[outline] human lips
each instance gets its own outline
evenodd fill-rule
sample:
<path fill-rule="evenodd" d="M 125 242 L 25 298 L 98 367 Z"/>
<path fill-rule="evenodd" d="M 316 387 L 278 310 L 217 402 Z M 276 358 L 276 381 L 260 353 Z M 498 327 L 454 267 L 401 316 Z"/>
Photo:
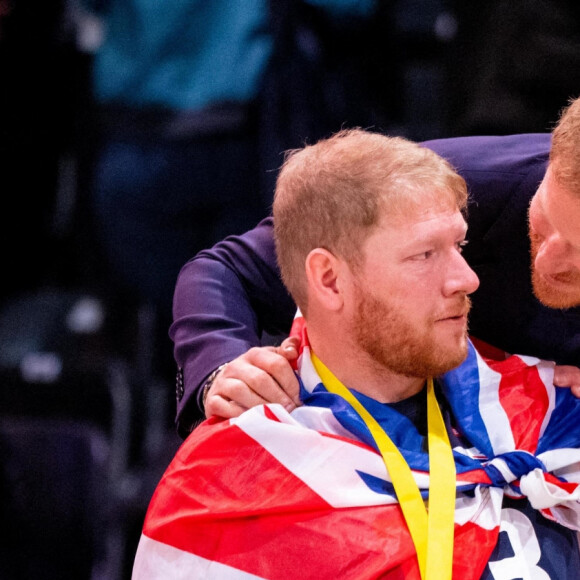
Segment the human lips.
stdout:
<path fill-rule="evenodd" d="M 467 322 L 467 313 L 462 313 L 460 314 L 445 316 L 436 320 L 436 322 L 444 322 L 462 324 L 466 324 Z"/>
<path fill-rule="evenodd" d="M 464 296 L 460 299 L 454 300 L 448 304 L 434 317 L 435 323 L 442 322 L 467 324 L 468 317 L 472 304 L 469 296 Z"/>
<path fill-rule="evenodd" d="M 557 274 L 542 274 L 542 278 L 546 281 L 545 282 L 553 286 L 566 286 L 574 283 L 578 283 L 578 277 L 571 272 L 562 272 Z"/>
<path fill-rule="evenodd" d="M 442 313 L 436 318 L 435 322 L 444 322 L 460 324 L 467 324 L 468 315 L 471 307 L 471 303 L 468 299 L 465 304 L 463 304 L 459 307 L 454 308 L 449 310 Z"/>

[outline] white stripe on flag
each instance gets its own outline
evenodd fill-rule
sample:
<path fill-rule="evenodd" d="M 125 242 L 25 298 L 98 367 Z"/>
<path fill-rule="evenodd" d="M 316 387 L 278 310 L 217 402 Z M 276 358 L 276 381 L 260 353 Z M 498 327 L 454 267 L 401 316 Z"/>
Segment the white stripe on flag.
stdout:
<path fill-rule="evenodd" d="M 194 579 L 213 580 L 261 580 L 261 577 L 256 576 L 220 563 L 209 560 L 152 539 L 144 535 L 141 535 L 133 567 L 132 580 L 190 580 Z"/>
<path fill-rule="evenodd" d="M 509 418 L 501 404 L 499 397 L 499 386 L 501 381 L 502 375 L 489 367 L 477 352 L 477 364 L 478 368 L 480 385 L 479 392 L 479 406 L 482 418 L 495 455 L 499 455 L 506 452 L 515 450 L 515 444 Z"/>
<path fill-rule="evenodd" d="M 280 423 L 263 420 L 264 407 L 256 407 L 244 413 L 232 422 L 262 446 L 290 471 L 333 507 L 369 506 L 396 503 L 395 499 L 388 495 L 376 493 L 369 488 L 358 474 L 358 470 L 384 480 L 386 479 L 386 470 L 382 457 L 376 452 L 363 447 L 358 444 L 326 436 L 301 425 L 279 405 L 269 405 L 270 410 L 280 419 Z M 310 414 L 333 414 L 328 409 L 311 407 L 304 410 Z M 418 474 L 418 485 L 425 485 L 428 481 L 428 475 Z"/>

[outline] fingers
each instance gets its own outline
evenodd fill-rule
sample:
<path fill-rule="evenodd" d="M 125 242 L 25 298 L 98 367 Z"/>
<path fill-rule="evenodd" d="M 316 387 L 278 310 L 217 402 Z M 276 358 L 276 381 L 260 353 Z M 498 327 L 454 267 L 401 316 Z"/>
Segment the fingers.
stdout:
<path fill-rule="evenodd" d="M 277 352 L 283 356 L 289 361 L 297 359 L 298 355 L 298 351 L 300 340 L 298 337 L 287 337 L 278 348 Z"/>
<path fill-rule="evenodd" d="M 243 411 L 259 404 L 276 403 L 283 405 L 288 411 L 292 411 L 296 406 L 300 405 L 298 381 L 286 355 L 292 357 L 293 353 L 292 349 L 279 351 L 279 347 L 259 347 L 251 349 L 243 355 L 228 363 L 215 379 L 207 395 L 205 405 L 206 418 L 215 414 L 220 417 L 229 418 L 240 415 Z"/>
<path fill-rule="evenodd" d="M 565 365 L 556 365 L 554 368 L 554 375 L 553 379 L 554 385 L 564 387 L 570 387 L 576 380 L 580 385 L 580 371 L 577 367 Z"/>
<path fill-rule="evenodd" d="M 247 409 L 241 406 L 234 401 L 226 398 L 220 394 L 212 394 L 211 388 L 207 395 L 205 407 L 206 418 L 213 416 L 215 416 L 227 419 L 239 416 L 242 413 Z"/>
<path fill-rule="evenodd" d="M 562 387 L 569 387 L 574 395 L 575 396 L 580 398 L 580 368 L 568 365 L 557 365 L 554 369 L 554 376 L 553 381 L 555 386 Z"/>

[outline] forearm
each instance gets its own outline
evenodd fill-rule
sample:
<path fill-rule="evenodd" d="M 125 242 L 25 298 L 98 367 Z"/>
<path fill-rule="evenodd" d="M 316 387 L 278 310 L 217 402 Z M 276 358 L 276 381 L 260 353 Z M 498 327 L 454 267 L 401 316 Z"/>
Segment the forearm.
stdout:
<path fill-rule="evenodd" d="M 217 261 L 201 258 L 190 262 L 184 267 L 177 281 L 174 302 L 174 320 L 169 333 L 174 343 L 174 357 L 183 374 L 183 387 L 181 398 L 178 391 L 177 411 L 178 421 L 190 424 L 203 416 L 201 401 L 201 389 L 206 377 L 218 366 L 238 356 L 260 342 L 256 316 L 252 309 L 243 307 L 248 299 L 233 272 Z"/>
<path fill-rule="evenodd" d="M 233 236 L 202 252 L 184 266 L 179 275 L 175 290 L 173 310 L 173 323 L 170 330 L 176 362 L 183 371 L 183 392 L 181 400 L 178 393 L 177 416 L 180 433 L 188 432 L 192 424 L 202 417 L 201 390 L 206 377 L 221 364 L 237 357 L 253 346 L 260 346 L 263 332 L 274 334 L 288 333 L 295 307 L 280 280 L 276 266 L 270 222 L 264 223 L 242 236 Z"/>

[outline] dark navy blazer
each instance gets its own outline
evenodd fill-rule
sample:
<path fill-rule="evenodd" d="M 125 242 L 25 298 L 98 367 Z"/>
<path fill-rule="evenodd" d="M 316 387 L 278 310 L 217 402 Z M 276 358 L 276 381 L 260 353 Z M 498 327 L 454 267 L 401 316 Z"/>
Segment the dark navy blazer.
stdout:
<path fill-rule="evenodd" d="M 527 211 L 530 201 L 545 173 L 550 145 L 550 134 L 527 134 L 498 137 L 467 137 L 429 141 L 424 144 L 449 160 L 467 182 L 470 198 L 468 209 L 468 243 L 464 255 L 480 279 L 480 287 L 472 296 L 473 306 L 470 322 L 470 334 L 511 353 L 528 354 L 580 367 L 580 309 L 556 310 L 543 307 L 531 292 L 529 242 L 527 232 Z M 200 385 L 213 369 L 261 343 L 263 334 L 284 336 L 288 331 L 296 308 L 280 280 L 276 264 L 271 221 L 269 217 L 243 236 L 231 237 L 200 253 L 183 267 L 178 279 L 174 299 L 174 321 L 170 333 L 175 345 L 175 357 L 182 372 L 177 388 L 179 432 L 185 437 L 199 417 Z"/>

